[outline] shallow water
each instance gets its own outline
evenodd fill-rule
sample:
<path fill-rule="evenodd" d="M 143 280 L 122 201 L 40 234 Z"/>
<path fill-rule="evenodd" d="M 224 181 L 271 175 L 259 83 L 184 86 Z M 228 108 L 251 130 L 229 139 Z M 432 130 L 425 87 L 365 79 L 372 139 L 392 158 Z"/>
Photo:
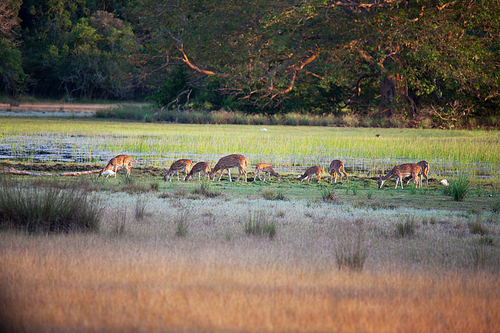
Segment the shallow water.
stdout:
<path fill-rule="evenodd" d="M 19 161 L 37 163 L 69 163 L 86 164 L 90 163 L 99 164 L 105 164 L 109 159 L 118 154 L 126 154 L 135 159 L 144 158 L 136 165 L 143 166 L 152 166 L 168 168 L 173 161 L 182 158 L 190 158 L 193 162 L 206 161 L 212 166 L 225 154 L 187 154 L 171 153 L 151 150 L 146 152 L 128 151 L 114 152 L 105 150 L 100 147 L 113 147 L 115 142 L 123 142 L 124 137 L 67 135 L 48 134 L 47 135 L 33 136 L 0 137 L 0 160 Z M 332 158 L 323 154 L 313 153 L 305 156 L 287 155 L 278 155 L 248 154 L 240 152 L 246 156 L 251 169 L 257 163 L 264 162 L 272 164 L 277 172 L 288 172 L 301 173 L 310 166 L 315 165 L 321 166 L 326 174 Z M 481 178 L 500 177 L 500 166 L 486 163 L 463 164 L 447 161 L 437 161 L 427 160 L 430 164 L 430 177 L 450 176 L 462 174 Z M 376 176 L 387 173 L 394 165 L 412 162 L 418 162 L 402 158 L 398 159 L 369 159 L 342 157 L 347 173 L 368 176 Z M 348 151 L 343 155 L 348 157 Z"/>

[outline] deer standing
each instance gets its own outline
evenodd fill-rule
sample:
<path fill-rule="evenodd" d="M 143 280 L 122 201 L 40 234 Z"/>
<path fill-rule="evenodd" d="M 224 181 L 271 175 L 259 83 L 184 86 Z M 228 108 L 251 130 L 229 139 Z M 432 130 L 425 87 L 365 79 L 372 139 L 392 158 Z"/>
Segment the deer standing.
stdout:
<path fill-rule="evenodd" d="M 429 164 L 427 161 L 423 160 L 417 163 L 417 164 L 421 166 L 422 170 L 419 174 L 418 176 L 420 177 L 420 183 L 422 183 L 422 176 L 425 177 L 426 183 L 425 182 L 425 187 L 429 186 L 428 185 L 428 178 L 429 168 Z M 407 177 L 403 180 L 405 180 L 405 184 L 407 185 L 411 179 L 411 177 Z"/>
<path fill-rule="evenodd" d="M 232 182 L 230 172 L 230 168 L 237 167 L 239 172 L 239 175 L 237 181 L 239 181 L 242 173 L 245 175 L 245 182 L 247 182 L 247 173 L 245 169 L 247 165 L 247 159 L 243 155 L 237 154 L 231 154 L 220 159 L 210 173 L 210 176 L 214 181 L 216 173 L 220 170 L 221 172 L 218 180 L 219 182 L 225 169 L 228 171 L 230 182 Z"/>
<path fill-rule="evenodd" d="M 345 175 L 347 182 L 349 182 L 348 177 L 344 170 L 344 165 L 342 161 L 338 160 L 333 160 L 330 164 L 329 168 L 329 172 L 331 176 L 331 183 L 332 183 L 334 179 L 335 184 L 337 180 L 337 175 L 340 176 L 339 182 L 340 180 L 341 182 L 342 176 L 341 172 Z"/>
<path fill-rule="evenodd" d="M 298 176 L 301 182 L 306 179 L 308 180 L 308 183 L 315 174 L 318 178 L 318 182 L 322 181 L 321 180 L 321 175 L 323 172 L 322 168 L 318 166 L 313 166 L 309 168 L 308 168 L 303 175 Z"/>
<path fill-rule="evenodd" d="M 420 165 L 412 163 L 404 164 L 395 167 L 385 176 L 380 175 L 378 183 L 379 190 L 383 185 L 385 181 L 391 178 L 396 178 L 396 184 L 395 188 L 397 188 L 398 182 L 399 180 L 401 183 L 401 187 L 403 190 L 403 177 L 411 176 L 414 180 L 414 181 L 420 188 L 421 186 L 418 175 L 422 169 Z"/>
<path fill-rule="evenodd" d="M 269 181 L 271 179 L 271 175 L 276 177 L 277 181 L 280 181 L 280 176 L 279 174 L 275 172 L 272 166 L 266 163 L 258 163 L 255 167 L 255 174 L 254 181 L 256 180 L 257 176 L 258 176 L 260 180 L 262 180 L 260 176 L 261 172 L 264 172 L 264 181 L 266 180 L 266 176 L 268 176 Z"/>
<path fill-rule="evenodd" d="M 187 176 L 189 167 L 193 164 L 191 160 L 187 159 L 179 159 L 172 164 L 167 172 L 164 177 L 164 181 L 167 181 L 168 178 L 170 182 L 171 180 L 175 172 L 176 174 L 177 172 L 178 182 L 179 180 L 179 171 L 183 169 Z"/>
<path fill-rule="evenodd" d="M 188 180 L 192 179 L 195 174 L 198 174 L 199 180 L 200 182 L 200 174 L 202 173 L 207 177 L 207 181 L 209 180 L 210 168 L 209 164 L 205 162 L 197 162 L 193 167 L 189 173 L 185 176 L 184 181 L 188 181 Z"/>
<path fill-rule="evenodd" d="M 127 172 L 126 177 L 130 176 L 131 171 L 131 167 L 130 167 L 132 160 L 128 155 L 118 155 L 110 160 L 106 166 L 106 167 L 102 169 L 99 173 L 100 178 L 103 174 L 107 175 L 106 178 L 110 175 L 114 175 L 115 179 L 119 167 L 124 166 L 127 170 Z M 109 173 L 108 170 L 112 170 Z"/>

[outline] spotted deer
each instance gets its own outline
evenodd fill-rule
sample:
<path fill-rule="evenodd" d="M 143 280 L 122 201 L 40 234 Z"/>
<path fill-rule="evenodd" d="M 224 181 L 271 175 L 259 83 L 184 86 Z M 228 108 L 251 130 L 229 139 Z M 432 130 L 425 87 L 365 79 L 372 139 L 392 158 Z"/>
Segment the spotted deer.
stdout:
<path fill-rule="evenodd" d="M 337 179 L 337 175 L 340 176 L 339 182 L 340 181 L 342 180 L 342 176 L 341 172 L 346 177 L 346 181 L 349 182 L 348 177 L 344 170 L 344 165 L 342 161 L 338 160 L 333 160 L 330 164 L 329 168 L 329 172 L 331 176 L 331 183 L 335 182 L 336 184 Z"/>
<path fill-rule="evenodd" d="M 271 175 L 276 177 L 276 181 L 280 181 L 280 175 L 276 172 L 274 170 L 272 166 L 266 163 L 258 163 L 255 167 L 255 173 L 254 182 L 258 176 L 260 180 L 262 180 L 260 176 L 260 175 L 263 171 L 264 175 L 264 180 L 265 182 L 267 175 L 269 180 L 271 179 Z"/>
<path fill-rule="evenodd" d="M 421 187 L 421 183 L 419 181 L 418 175 L 422 169 L 420 165 L 412 163 L 409 163 L 396 166 L 385 176 L 380 175 L 378 183 L 379 190 L 383 185 L 385 181 L 391 178 L 396 178 L 396 184 L 395 188 L 397 188 L 398 182 L 401 182 L 401 187 L 403 190 L 403 177 L 411 176 L 416 184 Z"/>
<path fill-rule="evenodd" d="M 119 167 L 124 166 L 127 170 L 127 172 L 126 177 L 130 176 L 131 172 L 131 165 L 132 159 L 127 155 L 118 155 L 110 160 L 106 166 L 106 167 L 102 169 L 99 173 L 100 178 L 103 174 L 106 175 L 106 179 L 109 175 L 114 175 L 115 179 Z M 112 170 L 109 173 L 108 170 Z"/>
<path fill-rule="evenodd" d="M 170 182 L 171 180 L 175 172 L 176 174 L 177 172 L 178 182 L 179 180 L 179 171 L 184 170 L 185 173 L 188 174 L 188 170 L 192 165 L 193 164 L 191 160 L 187 159 L 179 159 L 172 164 L 169 169 L 166 173 L 164 177 L 164 181 L 167 181 L 168 178 Z"/>
<path fill-rule="evenodd" d="M 428 185 L 428 178 L 429 168 L 429 164 L 427 161 L 423 160 L 417 163 L 422 169 L 418 176 L 420 177 L 420 185 L 422 182 L 422 176 L 424 177 L 426 181 L 425 186 L 426 188 Z M 408 184 L 411 179 L 411 177 L 409 176 L 404 179 L 406 185 Z"/>
<path fill-rule="evenodd" d="M 230 182 L 232 182 L 230 172 L 230 168 L 238 167 L 239 175 L 237 181 L 239 181 L 242 173 L 245 175 L 245 182 L 247 182 L 247 173 L 245 169 L 247 165 L 247 159 L 243 155 L 237 154 L 231 154 L 220 159 L 210 173 L 210 177 L 214 180 L 217 172 L 221 169 L 221 172 L 218 180 L 219 182 L 225 169 L 228 171 Z"/>
<path fill-rule="evenodd" d="M 200 182 L 200 174 L 202 173 L 207 177 L 207 181 L 209 180 L 210 168 L 209 164 L 205 162 L 197 162 L 193 167 L 189 173 L 185 176 L 184 181 L 187 181 L 193 178 L 194 175 L 198 174 L 199 180 Z"/>
<path fill-rule="evenodd" d="M 308 181 L 309 182 L 311 178 L 315 175 L 318 177 L 318 182 L 322 181 L 321 180 L 321 175 L 323 172 L 322 168 L 318 166 L 313 166 L 309 168 L 308 168 L 303 175 L 298 176 L 298 177 L 301 182 L 307 179 Z"/>

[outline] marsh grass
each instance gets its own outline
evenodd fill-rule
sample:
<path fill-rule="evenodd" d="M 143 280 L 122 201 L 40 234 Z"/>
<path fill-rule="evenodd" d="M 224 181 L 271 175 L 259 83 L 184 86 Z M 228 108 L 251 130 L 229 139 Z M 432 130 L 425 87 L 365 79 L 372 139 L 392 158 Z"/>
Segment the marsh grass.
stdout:
<path fill-rule="evenodd" d="M 472 221 L 468 223 L 469 232 L 472 234 L 477 234 L 483 236 L 488 234 L 489 232 L 480 219 L 474 221 Z"/>
<path fill-rule="evenodd" d="M 78 231 L 93 232 L 98 231 L 104 207 L 99 198 L 77 188 L 61 188 L 58 182 L 49 183 L 45 182 L 23 185 L 6 177 L 0 177 L 0 227 L 28 232 L 43 233 L 74 232 Z"/>
<path fill-rule="evenodd" d="M 353 195 L 357 195 L 358 191 L 359 185 L 357 181 L 353 181 L 351 182 L 350 182 L 346 189 L 346 194 L 348 194 L 350 190 L 351 191 Z"/>
<path fill-rule="evenodd" d="M 336 243 L 334 248 L 336 265 L 339 270 L 346 269 L 358 272 L 362 271 L 369 254 L 369 245 L 366 238 L 365 232 L 365 221 L 361 219 L 357 219 L 352 223 L 341 223 L 341 229 L 337 238 Z"/>
<path fill-rule="evenodd" d="M 245 232 L 247 235 L 260 236 L 266 236 L 272 239 L 276 236 L 276 225 L 274 221 L 269 219 L 268 215 L 264 212 L 260 211 L 255 211 L 249 214 L 247 221 L 245 224 Z"/>
<path fill-rule="evenodd" d="M 493 212 L 498 214 L 499 212 L 500 214 L 500 200 L 496 200 L 498 201 L 492 203 L 491 206 L 492 213 Z"/>

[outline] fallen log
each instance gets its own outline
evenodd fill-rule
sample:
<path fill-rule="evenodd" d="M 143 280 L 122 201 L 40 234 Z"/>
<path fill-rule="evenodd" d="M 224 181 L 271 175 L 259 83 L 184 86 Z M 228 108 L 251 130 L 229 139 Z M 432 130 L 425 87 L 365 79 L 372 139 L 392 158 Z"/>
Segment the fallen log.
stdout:
<path fill-rule="evenodd" d="M 38 173 L 25 171 L 17 170 L 12 167 L 8 169 L 0 171 L 0 173 L 17 175 L 21 175 L 38 176 L 55 176 L 54 174 L 46 173 Z"/>
<path fill-rule="evenodd" d="M 76 172 L 69 172 L 57 174 L 43 173 L 38 173 L 25 171 L 17 170 L 12 167 L 8 169 L 0 171 L 0 173 L 17 175 L 40 176 L 77 176 L 93 174 L 101 172 L 103 168 L 95 170 Z M 131 165 L 143 160 L 142 158 L 130 162 Z M 117 168 L 117 171 L 121 170 L 125 168 L 125 166 L 121 166 Z"/>

